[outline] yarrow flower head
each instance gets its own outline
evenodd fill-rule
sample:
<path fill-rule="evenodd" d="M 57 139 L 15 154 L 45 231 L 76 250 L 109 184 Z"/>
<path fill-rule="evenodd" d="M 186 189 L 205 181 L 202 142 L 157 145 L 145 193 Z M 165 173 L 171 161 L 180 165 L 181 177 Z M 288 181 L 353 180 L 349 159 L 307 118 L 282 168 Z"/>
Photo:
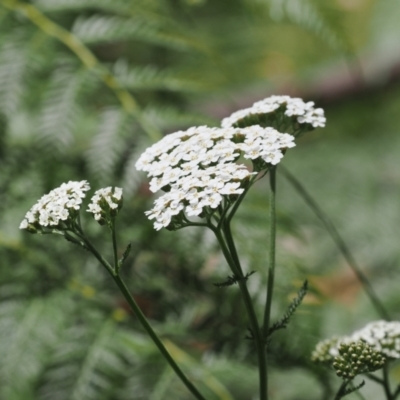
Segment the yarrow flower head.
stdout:
<path fill-rule="evenodd" d="M 365 327 L 355 332 L 351 336 L 335 337 L 318 343 L 311 357 L 314 362 L 332 363 L 335 369 L 349 373 L 349 369 L 344 369 L 343 365 L 346 364 L 343 359 L 350 349 L 350 354 L 354 353 L 349 346 L 356 346 L 360 347 L 368 353 L 373 352 L 375 355 L 369 354 L 376 363 L 376 366 L 382 364 L 381 359 L 396 359 L 400 358 L 400 322 L 375 321 L 366 325 Z M 375 353 L 381 354 L 381 358 L 377 356 Z"/>
<path fill-rule="evenodd" d="M 260 101 L 256 102 L 251 107 L 237 111 L 222 121 L 222 127 L 226 128 L 231 127 L 244 127 L 256 124 L 264 126 L 271 126 L 277 129 L 292 133 L 294 137 L 318 127 L 324 127 L 326 122 L 323 108 L 314 108 L 314 102 L 305 102 L 300 98 L 293 98 L 289 96 L 272 96 Z"/>
<path fill-rule="evenodd" d="M 317 353 L 322 354 L 321 351 L 323 345 L 325 342 L 324 351 L 334 357 L 338 355 L 338 349 L 341 343 L 345 343 L 348 344 L 357 342 L 361 340 L 368 344 L 375 350 L 385 355 L 386 357 L 395 359 L 400 358 L 400 322 L 395 321 L 389 322 L 381 320 L 370 323 L 363 328 L 355 332 L 350 336 L 337 337 L 333 339 L 329 339 L 318 344 L 312 356 L 314 359 Z M 329 346 L 325 345 L 331 341 Z"/>
<path fill-rule="evenodd" d="M 265 128 L 256 125 L 246 128 L 210 128 L 205 126 L 195 127 L 168 135 L 145 151 L 136 163 L 136 169 L 146 171 L 151 178 L 150 189 L 153 193 L 162 190 L 166 193 L 155 201 L 155 207 L 146 213 L 149 219 L 155 219 L 154 227 L 158 230 L 165 226 L 171 229 L 177 229 L 186 217 L 211 215 L 219 207 L 231 204 L 239 195 L 243 193 L 250 178 L 259 172 L 279 163 L 287 149 L 295 146 L 294 137 L 271 128 Z M 235 163 L 242 155 L 253 162 L 253 172 L 249 171 L 244 165 Z"/>
<path fill-rule="evenodd" d="M 95 220 L 99 222 L 100 225 L 103 225 L 112 221 L 122 207 L 123 197 L 123 192 L 122 188 L 116 187 L 114 189 L 111 187 L 101 189 L 97 190 L 93 196 L 89 205 L 87 211 L 93 214 Z"/>
<path fill-rule="evenodd" d="M 68 228 L 78 215 L 82 201 L 90 187 L 87 181 L 69 181 L 68 183 L 64 183 L 59 187 L 51 191 L 47 194 L 41 197 L 38 201 L 26 214 L 20 225 L 20 229 L 25 229 L 32 233 L 40 233 L 52 230 L 63 230 Z"/>

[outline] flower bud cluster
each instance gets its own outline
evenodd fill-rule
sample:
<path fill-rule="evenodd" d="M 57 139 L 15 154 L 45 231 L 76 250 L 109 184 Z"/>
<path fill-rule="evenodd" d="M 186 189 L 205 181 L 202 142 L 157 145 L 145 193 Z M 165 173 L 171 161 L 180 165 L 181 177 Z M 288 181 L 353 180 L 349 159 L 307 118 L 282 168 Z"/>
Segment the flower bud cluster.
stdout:
<path fill-rule="evenodd" d="M 382 368 L 386 361 L 385 357 L 379 352 L 374 349 L 364 341 L 361 340 L 357 342 L 348 344 L 344 343 L 340 344 L 338 349 L 339 355 L 335 357 L 332 364 L 338 376 L 345 380 L 352 379 L 359 374 L 372 372 Z"/>
<path fill-rule="evenodd" d="M 167 193 L 156 200 L 154 208 L 146 213 L 150 219 L 155 219 L 154 227 L 158 230 L 164 227 L 172 227 L 174 220 L 180 219 L 184 216 L 201 216 L 205 213 L 211 213 L 226 199 L 233 200 L 242 193 L 249 178 L 268 166 L 278 164 L 287 148 L 295 147 L 294 137 L 288 134 L 281 133 L 272 128 L 265 128 L 255 125 L 245 128 L 211 128 L 204 126 L 191 128 L 186 131 L 181 131 L 168 135 L 145 151 L 136 163 L 136 169 L 145 171 L 152 179 L 150 183 L 150 190 L 154 192 L 161 190 Z M 244 158 L 252 160 L 255 171 L 251 172 L 243 165 L 235 163 L 242 154 Z"/>
<path fill-rule="evenodd" d="M 240 110 L 234 113 L 222 121 L 222 127 L 242 126 L 245 119 L 270 117 L 276 120 L 277 125 L 282 125 L 282 118 L 290 119 L 299 124 L 303 124 L 307 125 L 306 129 L 310 130 L 317 127 L 324 127 L 326 122 L 323 108 L 314 108 L 314 102 L 305 102 L 300 98 L 292 98 L 289 96 L 272 96 L 260 101 L 254 103 L 252 107 Z M 293 126 L 293 122 L 289 123 Z"/>
<path fill-rule="evenodd" d="M 71 222 L 77 217 L 82 201 L 90 187 L 87 181 L 69 181 L 68 183 L 64 183 L 59 187 L 51 191 L 47 194 L 41 197 L 38 201 L 26 214 L 24 219 L 20 225 L 20 229 L 25 229 L 32 233 L 37 233 L 44 232 L 46 228 L 55 229 L 66 229 Z"/>
<path fill-rule="evenodd" d="M 114 189 L 111 187 L 101 189 L 97 190 L 93 196 L 89 205 L 87 211 L 93 214 L 95 220 L 99 222 L 102 226 L 106 223 L 111 221 L 115 217 L 122 206 L 123 197 L 122 196 L 123 191 L 122 188 L 116 187 Z"/>
<path fill-rule="evenodd" d="M 354 361 L 362 361 L 362 364 L 357 364 L 361 369 L 364 364 L 371 368 L 379 365 L 381 358 L 375 355 L 369 354 L 372 352 L 380 354 L 383 359 L 396 359 L 400 358 L 400 322 L 394 321 L 390 322 L 384 321 L 376 321 L 366 325 L 365 327 L 355 332 L 351 336 L 336 337 L 322 341 L 317 344 L 316 348 L 312 354 L 312 360 L 316 362 L 324 362 L 329 363 L 334 362 L 339 363 L 335 368 L 350 374 L 354 370 L 355 366 L 350 363 L 350 369 L 345 369 L 342 366 L 344 362 L 349 362 L 345 355 L 348 353 L 349 346 L 356 346 L 356 350 L 349 353 L 359 355 L 366 350 L 371 357 L 371 359 L 378 364 L 365 364 L 364 359 Z M 357 346 L 361 346 L 360 351 Z"/>

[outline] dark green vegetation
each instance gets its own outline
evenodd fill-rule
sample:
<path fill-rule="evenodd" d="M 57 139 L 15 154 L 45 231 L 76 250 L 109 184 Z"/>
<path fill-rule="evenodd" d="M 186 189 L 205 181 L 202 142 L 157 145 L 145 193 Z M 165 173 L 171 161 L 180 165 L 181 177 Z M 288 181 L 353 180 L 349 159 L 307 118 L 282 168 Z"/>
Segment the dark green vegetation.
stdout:
<path fill-rule="evenodd" d="M 130 241 L 133 247 L 124 272 L 136 299 L 183 368 L 210 400 L 250 400 L 256 391 L 257 375 L 251 343 L 245 339 L 247 323 L 236 285 L 219 289 L 212 284 L 225 281 L 228 271 L 210 234 L 199 229 L 155 232 L 143 213 L 153 201 L 134 164 L 141 151 L 161 134 L 198 124 L 218 125 L 221 118 L 272 93 L 285 94 L 294 87 L 325 108 L 328 125 L 301 139 L 285 158 L 285 166 L 301 180 L 336 223 L 394 319 L 398 318 L 400 203 L 400 85 L 390 81 L 389 67 L 397 63 L 400 10 L 395 0 L 309 1 L 261 0 L 202 1 L 198 0 L 39 0 L 28 3 L 0 0 L 0 398 L 6 400 L 121 400 L 181 400 L 190 398 L 145 335 L 108 277 L 90 255 L 55 236 L 32 236 L 17 229 L 24 214 L 38 198 L 64 181 L 87 179 L 94 189 L 113 184 L 124 188 L 125 202 L 118 221 L 121 254 Z M 309 280 L 309 293 L 286 329 L 272 335 L 271 397 L 277 400 L 331 399 L 341 382 L 333 374 L 311 364 L 310 352 L 319 340 L 337 334 L 345 334 L 378 317 L 324 229 L 283 177 L 278 175 L 278 235 L 275 318 L 279 320 L 305 279 Z M 265 284 L 268 234 L 267 179 L 252 190 L 239 212 L 234 225 L 246 272 L 257 271 L 249 277 L 249 286 L 256 299 L 259 287 Z M 96 244 L 112 255 L 108 232 L 96 226 L 88 213 L 84 221 Z M 376 399 L 374 384 L 368 383 L 362 390 L 367 399 Z M 364 78 L 360 81 L 356 55 L 362 60 Z M 328 89 L 323 77 L 334 83 Z"/>

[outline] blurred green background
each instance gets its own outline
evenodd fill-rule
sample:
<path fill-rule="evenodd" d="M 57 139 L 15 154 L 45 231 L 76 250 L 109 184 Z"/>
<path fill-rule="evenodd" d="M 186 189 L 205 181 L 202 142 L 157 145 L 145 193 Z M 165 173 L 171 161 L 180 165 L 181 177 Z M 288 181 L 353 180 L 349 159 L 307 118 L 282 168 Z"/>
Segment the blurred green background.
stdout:
<path fill-rule="evenodd" d="M 212 283 L 224 281 L 229 272 L 211 234 L 200 229 L 156 232 L 143 213 L 153 202 L 145 178 L 133 168 L 140 152 L 163 134 L 201 124 L 218 126 L 222 118 L 272 94 L 290 94 L 314 101 L 326 111 L 327 127 L 308 134 L 285 156 L 284 165 L 294 173 L 336 223 L 393 319 L 399 318 L 400 131 L 400 0 L 38 0 L 29 2 L 0 0 L 0 400 L 185 400 L 191 398 L 147 338 L 113 283 L 91 255 L 57 237 L 32 236 L 17 229 L 26 212 L 43 194 L 65 181 L 88 179 L 93 189 L 111 185 L 124 187 L 124 207 L 118 220 L 120 251 L 131 241 L 134 248 L 123 272 L 130 288 L 172 353 L 209 400 L 257 400 L 257 372 L 252 345 L 246 338 L 247 321 L 236 286 L 219 290 Z M 317 342 L 329 336 L 346 334 L 379 317 L 322 225 L 282 176 L 278 181 L 278 252 L 274 319 L 281 315 L 306 277 L 310 283 L 310 293 L 287 329 L 274 336 L 271 346 L 271 398 L 278 400 L 330 400 L 341 383 L 334 373 L 311 364 L 309 355 Z M 251 192 L 238 213 L 234 227 L 245 270 L 257 271 L 248 282 L 260 310 L 264 302 L 268 233 L 268 183 L 263 179 Z M 107 231 L 97 227 L 88 214 L 85 218 L 86 229 L 108 257 L 112 251 Z M 367 400 L 383 398 L 379 388 L 370 382 L 361 390 Z M 393 383 L 400 383 L 400 368 L 392 370 Z"/>

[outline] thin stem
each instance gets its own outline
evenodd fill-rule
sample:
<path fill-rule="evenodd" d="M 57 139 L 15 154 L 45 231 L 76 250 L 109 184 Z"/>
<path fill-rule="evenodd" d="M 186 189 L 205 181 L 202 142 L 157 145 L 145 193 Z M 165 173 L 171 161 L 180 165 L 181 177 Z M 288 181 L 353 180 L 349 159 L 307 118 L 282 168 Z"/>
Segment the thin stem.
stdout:
<path fill-rule="evenodd" d="M 226 260 L 232 271 L 238 278 L 238 283 L 250 322 L 251 327 L 258 357 L 259 371 L 260 400 L 268 400 L 267 385 L 267 372 L 266 355 L 264 341 L 261 330 L 258 323 L 256 314 L 253 305 L 240 264 L 239 260 L 230 229 L 229 222 L 227 220 L 223 227 L 226 240 L 226 244 L 220 230 L 214 227 L 210 227 L 216 236 Z"/>
<path fill-rule="evenodd" d="M 205 400 L 205 399 L 193 384 L 188 379 L 166 349 L 162 342 L 154 331 L 139 307 L 119 274 L 118 267 L 118 262 L 117 247 L 116 243 L 114 225 L 112 225 L 113 235 L 113 245 L 115 265 L 114 268 L 105 260 L 90 241 L 83 234 L 77 233 L 85 243 L 92 253 L 107 270 L 121 291 L 124 297 L 137 317 L 142 326 L 151 338 L 163 356 L 171 367 L 194 397 L 199 400 Z"/>
<path fill-rule="evenodd" d="M 369 373 L 367 373 L 364 375 L 373 381 L 382 385 L 384 385 L 384 380 L 376 376 Z"/>
<path fill-rule="evenodd" d="M 396 399 L 400 394 L 400 385 L 398 385 L 393 395 L 393 399 Z"/>
<path fill-rule="evenodd" d="M 357 396 L 362 400 L 366 400 L 362 393 L 361 394 L 360 390 L 357 390 L 354 392 L 356 396 Z"/>
<path fill-rule="evenodd" d="M 154 331 L 127 288 L 125 284 L 119 275 L 112 275 L 112 277 L 124 296 L 124 297 L 132 309 L 142 325 L 168 363 L 194 397 L 199 400 L 205 400 L 205 399 L 195 386 L 191 383 L 171 356 L 165 347 L 162 342 Z"/>
<path fill-rule="evenodd" d="M 116 220 L 114 217 L 111 222 L 111 231 L 113 247 L 114 261 L 114 269 L 117 273 L 118 274 L 119 273 L 118 258 L 117 248 L 116 233 L 115 226 Z"/>
<path fill-rule="evenodd" d="M 116 276 L 116 272 L 113 267 L 109 264 L 107 260 L 105 260 L 95 247 L 90 241 L 84 234 L 79 232 L 75 232 L 84 242 L 84 243 L 90 251 L 98 260 L 107 270 L 112 277 Z"/>
<path fill-rule="evenodd" d="M 267 290 L 266 303 L 264 317 L 263 328 L 264 336 L 267 336 L 269 329 L 271 312 L 273 291 L 274 284 L 275 270 L 275 257 L 276 235 L 276 171 L 277 167 L 273 167 L 270 171 L 270 231 L 269 254 L 268 279 L 267 284 Z"/>
<path fill-rule="evenodd" d="M 389 379 L 388 363 L 386 363 L 383 368 L 383 387 L 386 395 L 386 399 L 389 400 L 393 400 L 396 398 L 392 395 L 391 391 Z"/>
<path fill-rule="evenodd" d="M 290 173 L 287 169 L 282 166 L 281 165 L 280 170 L 285 177 L 291 184 L 323 224 L 339 250 L 362 285 L 366 293 L 379 315 L 389 322 L 391 319 L 390 315 L 376 294 L 371 284 L 366 276 L 361 270 L 346 243 L 339 233 L 332 221 L 323 211 L 320 207 L 294 175 Z"/>
<path fill-rule="evenodd" d="M 335 396 L 334 400 L 340 400 L 343 396 L 343 391 L 344 391 L 346 387 L 349 382 L 350 381 L 343 381 L 340 387 Z"/>
<path fill-rule="evenodd" d="M 250 180 L 247 187 L 245 189 L 239 196 L 239 197 L 235 202 L 234 206 L 232 207 L 231 211 L 227 217 L 226 218 L 227 223 L 231 223 L 230 222 L 235 214 L 239 206 L 243 200 L 248 191 L 252 185 L 256 180 L 257 176 L 253 176 Z"/>

